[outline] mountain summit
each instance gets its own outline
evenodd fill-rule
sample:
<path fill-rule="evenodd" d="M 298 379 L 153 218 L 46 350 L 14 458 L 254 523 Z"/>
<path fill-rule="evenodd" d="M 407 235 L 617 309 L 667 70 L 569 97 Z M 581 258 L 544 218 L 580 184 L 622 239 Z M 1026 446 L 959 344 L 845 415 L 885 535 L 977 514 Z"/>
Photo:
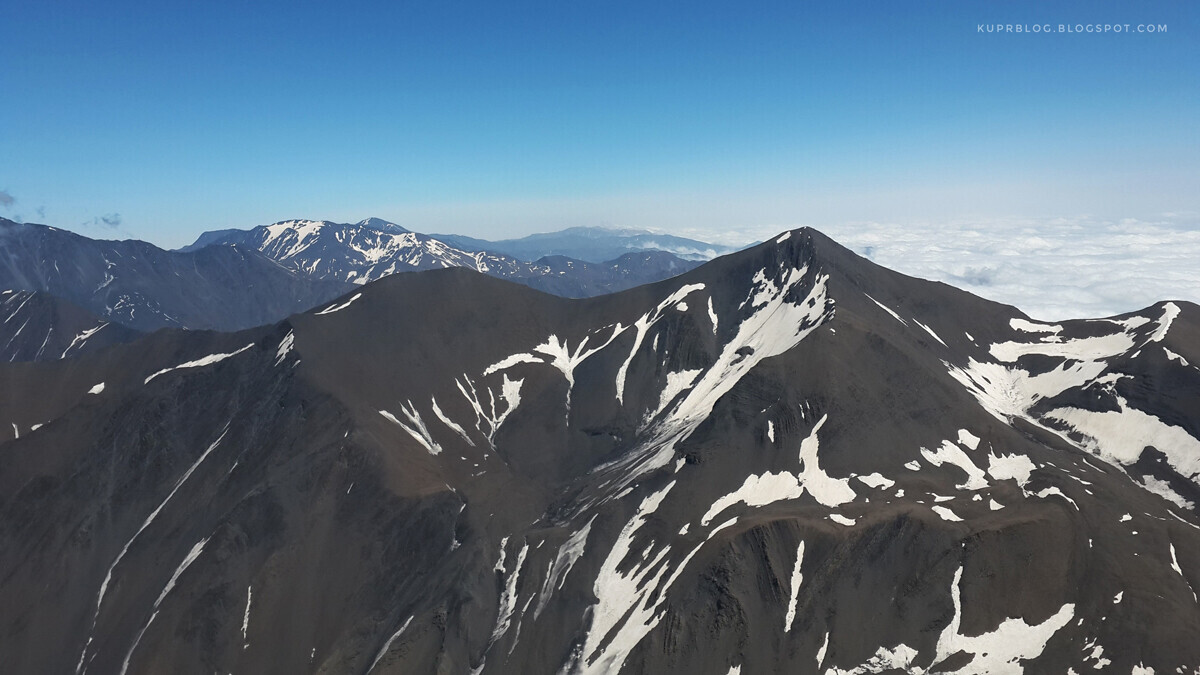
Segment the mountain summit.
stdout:
<path fill-rule="evenodd" d="M 236 333 L 161 332 L 64 362 L 0 365 L 6 386 L 0 414 L 14 432 L 0 443 L 0 651 L 13 672 L 512 673 L 887 673 L 1191 672 L 1200 667 L 1200 522 L 1195 507 L 1200 497 L 1200 307 L 1170 301 L 1121 317 L 1042 324 L 1007 306 L 877 267 L 814 231 L 802 228 L 661 282 L 586 300 L 567 300 L 460 268 L 389 276 L 278 324 Z"/>

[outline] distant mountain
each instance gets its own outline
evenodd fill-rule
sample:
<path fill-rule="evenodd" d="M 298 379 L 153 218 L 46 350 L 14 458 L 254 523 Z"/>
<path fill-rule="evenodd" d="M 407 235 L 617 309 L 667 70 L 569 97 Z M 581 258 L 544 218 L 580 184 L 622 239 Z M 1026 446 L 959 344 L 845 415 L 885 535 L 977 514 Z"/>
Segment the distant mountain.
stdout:
<path fill-rule="evenodd" d="M 208 246 L 192 252 L 168 252 L 142 241 L 96 241 L 61 229 L 0 219 L 0 289 L 42 291 L 68 301 L 105 319 L 143 332 L 165 327 L 229 330 L 270 323 L 336 296 L 353 287 L 345 283 L 316 279 L 290 271 L 255 251 L 231 246 Z"/>
<path fill-rule="evenodd" d="M 1168 301 L 1117 318 L 1039 323 L 1010 307 L 875 266 L 812 230 L 802 228 L 661 282 L 597 298 L 566 300 L 459 268 L 390 276 L 279 323 L 235 333 L 164 331 L 68 361 L 0 365 L 0 647 L 6 673 L 301 673 L 824 674 L 1196 673 L 1200 665 L 1200 306 Z"/>
<path fill-rule="evenodd" d="M 586 297 L 613 292 L 676 275 L 694 267 L 697 263 L 683 260 L 671 254 L 620 256 L 602 263 L 588 263 L 555 256 L 531 262 L 485 250 L 465 251 L 432 236 L 413 232 L 392 223 L 372 218 L 354 224 L 304 220 L 285 221 L 248 230 L 228 230 L 205 233 L 184 251 L 198 251 L 207 246 L 231 244 L 258 251 L 288 268 L 313 277 L 362 284 L 399 272 L 461 267 L 510 280 L 566 297 Z"/>
<path fill-rule="evenodd" d="M 44 361 L 74 356 L 115 344 L 131 341 L 142 334 L 120 324 L 107 321 L 76 305 L 43 292 L 0 290 L 0 361 Z"/>
<path fill-rule="evenodd" d="M 676 276 L 698 266 L 699 262 L 683 260 L 671 254 L 659 251 L 628 253 L 613 260 L 601 263 L 592 263 L 560 256 L 547 256 L 536 261 L 533 265 L 534 274 L 526 277 L 514 277 L 512 280 L 543 291 L 564 297 L 577 298 L 589 297 L 618 291 Z"/>
<path fill-rule="evenodd" d="M 735 251 L 736 248 L 665 234 L 657 234 L 638 230 L 591 227 L 574 227 L 555 232 L 530 235 L 522 238 L 491 241 L 452 234 L 436 234 L 432 236 L 467 251 L 489 251 L 506 254 L 529 262 L 547 256 L 563 256 L 590 262 L 601 262 L 617 258 L 629 252 L 648 251 L 665 251 L 686 260 L 703 261 Z"/>

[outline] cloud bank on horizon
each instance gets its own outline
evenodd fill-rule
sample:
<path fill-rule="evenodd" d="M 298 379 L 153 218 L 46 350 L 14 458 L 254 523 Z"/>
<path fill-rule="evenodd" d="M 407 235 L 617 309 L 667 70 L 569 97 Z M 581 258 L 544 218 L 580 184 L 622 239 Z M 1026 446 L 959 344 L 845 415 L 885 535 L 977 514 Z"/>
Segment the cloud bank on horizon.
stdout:
<path fill-rule="evenodd" d="M 914 224 L 864 222 L 816 227 L 851 250 L 885 267 L 916 277 L 945 282 L 991 300 L 1013 305 L 1037 320 L 1104 317 L 1137 310 L 1162 300 L 1184 300 L 1200 303 L 1200 214 L 1164 214 L 1160 219 L 1107 221 L 1088 217 Z M 772 228 L 726 233 L 717 239 L 765 239 L 773 234 Z"/>

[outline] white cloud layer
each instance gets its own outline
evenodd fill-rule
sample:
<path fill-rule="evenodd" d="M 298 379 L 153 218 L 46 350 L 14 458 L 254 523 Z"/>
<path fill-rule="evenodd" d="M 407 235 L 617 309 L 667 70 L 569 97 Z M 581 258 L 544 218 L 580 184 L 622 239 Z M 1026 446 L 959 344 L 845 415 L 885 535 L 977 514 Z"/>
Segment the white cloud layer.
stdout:
<path fill-rule="evenodd" d="M 986 298 L 1017 306 L 1033 318 L 1045 320 L 1109 316 L 1140 309 L 1161 300 L 1186 300 L 1200 304 L 1200 214 L 1165 214 L 1158 219 L 1109 221 L 1087 218 L 910 224 L 867 222 L 816 227 L 840 243 L 879 264 L 912 276 L 945 282 Z M 705 233 L 715 240 L 764 240 L 785 226 L 751 231 L 692 233 L 702 238 Z"/>

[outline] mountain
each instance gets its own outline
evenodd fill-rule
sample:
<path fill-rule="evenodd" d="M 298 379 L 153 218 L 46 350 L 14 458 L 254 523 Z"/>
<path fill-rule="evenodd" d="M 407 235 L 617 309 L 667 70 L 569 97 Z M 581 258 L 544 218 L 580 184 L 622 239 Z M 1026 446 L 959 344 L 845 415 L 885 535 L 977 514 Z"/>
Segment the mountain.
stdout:
<path fill-rule="evenodd" d="M 431 236 L 467 251 L 489 251 L 506 254 L 523 260 L 532 261 L 548 256 L 564 256 L 597 263 L 617 258 L 629 252 L 650 251 L 663 251 L 687 260 L 702 261 L 733 252 L 736 248 L 665 234 L 657 234 L 640 230 L 591 227 L 574 227 L 555 232 L 534 234 L 522 238 L 491 241 L 451 234 L 436 234 Z"/>
<path fill-rule="evenodd" d="M 1111 319 L 1035 323 L 1014 308 L 885 270 L 805 228 L 655 284 L 581 301 L 562 298 L 458 268 L 390 276 L 281 323 L 234 333 L 167 330 L 63 362 L 0 364 L 0 420 L 15 429 L 0 445 L 0 650 L 11 672 L 140 673 L 884 673 L 1194 672 L 1200 665 L 1200 520 L 1195 509 L 1200 488 L 1200 306 L 1171 301 Z"/>
<path fill-rule="evenodd" d="M 183 251 L 198 251 L 215 244 L 231 244 L 258 251 L 288 268 L 313 277 L 363 284 L 399 272 L 462 267 L 569 297 L 586 297 L 618 291 L 678 274 L 697 265 L 670 254 L 658 252 L 654 255 L 625 255 L 597 264 L 557 257 L 544 258 L 531 262 L 485 250 L 468 251 L 457 248 L 435 237 L 410 231 L 376 217 L 353 224 L 300 220 L 285 221 L 248 230 L 228 230 L 206 233 Z"/>
<path fill-rule="evenodd" d="M 38 361 L 65 358 L 112 345 L 131 341 L 140 335 L 138 331 L 101 319 L 92 313 L 73 304 L 42 292 L 0 290 L 0 356 L 1 361 Z"/>
<path fill-rule="evenodd" d="M 191 252 L 169 252 L 142 241 L 96 241 L 61 229 L 0 219 L 0 289 L 46 292 L 84 308 L 106 320 L 145 332 L 164 327 L 231 330 L 272 322 L 340 295 L 352 287 L 347 283 L 311 279 L 284 268 L 255 251 L 229 246 L 210 246 Z"/>
<path fill-rule="evenodd" d="M 561 256 L 548 256 L 538 260 L 533 266 L 533 273 L 527 276 L 513 277 L 512 280 L 542 291 L 569 298 L 583 298 L 627 289 L 675 276 L 696 267 L 699 263 L 682 259 L 672 254 L 659 251 L 647 251 L 626 254 L 604 263 L 592 263 Z"/>

